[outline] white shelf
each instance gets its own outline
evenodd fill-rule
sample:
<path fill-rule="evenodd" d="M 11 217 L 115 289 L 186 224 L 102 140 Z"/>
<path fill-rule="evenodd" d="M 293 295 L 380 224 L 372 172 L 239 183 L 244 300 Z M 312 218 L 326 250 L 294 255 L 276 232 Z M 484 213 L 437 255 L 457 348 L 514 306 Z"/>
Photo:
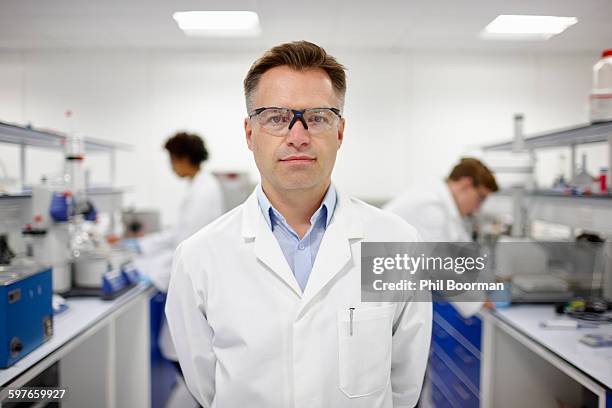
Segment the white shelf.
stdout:
<path fill-rule="evenodd" d="M 564 225 L 593 232 L 597 232 L 612 236 L 612 197 L 608 195 L 574 196 L 568 196 L 553 192 L 538 191 L 531 193 L 527 192 L 523 203 L 527 211 L 528 219 Z M 502 192 L 491 195 L 483 206 L 482 211 L 483 215 L 499 216 L 513 213 L 511 195 Z"/>
<path fill-rule="evenodd" d="M 6 123 L 0 122 L 0 143 L 5 143 L 55 149 L 63 149 L 67 137 L 65 134 L 28 128 Z M 125 144 L 108 142 L 88 137 L 84 138 L 84 146 L 86 151 L 103 151 L 110 152 L 116 150 L 132 150 L 132 146 Z"/>
<path fill-rule="evenodd" d="M 536 149 L 559 147 L 586 144 L 608 142 L 612 136 L 612 122 L 603 122 L 605 123 L 589 124 L 560 129 L 542 133 L 527 137 L 524 141 L 525 148 L 529 150 Z M 488 145 L 482 148 L 486 151 L 512 151 L 513 145 L 513 141 L 505 142 Z"/>
<path fill-rule="evenodd" d="M 527 209 L 527 220 L 537 220 L 564 225 L 575 228 L 612 235 L 612 195 L 599 195 L 569 196 L 562 193 L 549 190 L 525 191 L 520 205 Z M 524 149 L 532 151 L 538 149 L 561 147 L 569 147 L 571 151 L 571 164 L 573 170 L 576 166 L 576 146 L 585 144 L 598 143 L 607 143 L 609 162 L 608 177 L 612 179 L 612 121 L 601 123 L 587 124 L 545 132 L 524 139 Z M 511 195 L 506 192 L 501 192 L 493 195 L 483 207 L 483 214 L 487 215 L 500 216 L 511 214 L 518 214 L 518 202 L 513 202 Z M 513 151 L 514 141 L 488 145 L 483 147 L 483 151 Z"/>

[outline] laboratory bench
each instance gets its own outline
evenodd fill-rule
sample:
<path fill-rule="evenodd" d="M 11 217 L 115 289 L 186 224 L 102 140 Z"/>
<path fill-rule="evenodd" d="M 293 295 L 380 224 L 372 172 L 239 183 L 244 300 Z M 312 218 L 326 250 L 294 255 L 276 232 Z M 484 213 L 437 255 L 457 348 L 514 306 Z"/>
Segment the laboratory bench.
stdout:
<path fill-rule="evenodd" d="M 54 333 L 51 339 L 8 368 L 0 371 L 0 406 L 5 398 L 7 387 L 16 388 L 29 386 L 30 382 L 46 370 L 57 366 L 58 378 L 58 388 L 67 389 L 61 407 L 151 407 L 150 380 L 150 348 L 149 303 L 154 290 L 148 283 L 141 283 L 112 301 L 104 301 L 94 297 L 72 298 L 67 299 L 68 309 L 54 317 Z"/>
<path fill-rule="evenodd" d="M 582 336 L 589 333 L 612 333 L 612 325 L 604 324 L 597 328 L 563 329 L 541 328 L 541 322 L 559 318 L 552 305 L 518 305 L 492 311 L 483 311 L 476 316 L 463 318 L 449 302 L 435 302 L 432 332 L 432 343 L 425 387 L 429 404 L 434 407 L 455 408 L 521 407 L 532 408 L 583 407 L 612 408 L 612 347 L 592 348 L 579 341 Z"/>

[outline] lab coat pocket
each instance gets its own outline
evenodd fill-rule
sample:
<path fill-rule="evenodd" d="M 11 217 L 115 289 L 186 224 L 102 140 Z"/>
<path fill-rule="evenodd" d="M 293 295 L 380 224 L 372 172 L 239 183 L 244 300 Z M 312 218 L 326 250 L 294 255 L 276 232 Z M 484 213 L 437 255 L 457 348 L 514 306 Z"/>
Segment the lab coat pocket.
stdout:
<path fill-rule="evenodd" d="M 386 387 L 390 377 L 392 346 L 392 324 L 395 305 L 389 305 L 380 307 L 364 308 L 355 308 L 351 314 L 351 310 L 342 310 L 338 312 L 339 364 L 339 387 L 350 398 L 364 397 L 378 392 Z"/>

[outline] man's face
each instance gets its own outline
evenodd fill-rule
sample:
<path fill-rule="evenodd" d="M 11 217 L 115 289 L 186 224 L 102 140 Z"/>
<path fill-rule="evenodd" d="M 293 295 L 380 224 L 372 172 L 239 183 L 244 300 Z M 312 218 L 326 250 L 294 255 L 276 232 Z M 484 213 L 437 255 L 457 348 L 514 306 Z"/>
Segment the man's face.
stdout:
<path fill-rule="evenodd" d="M 340 120 L 338 125 L 326 132 L 312 135 L 304 127 L 299 119 L 284 136 L 277 136 L 267 133 L 254 117 L 244 122 L 247 143 L 254 156 L 255 161 L 260 173 L 264 187 L 273 188 L 278 191 L 295 190 L 305 190 L 323 188 L 329 184 L 337 153 L 343 139 L 344 119 Z M 262 107 L 275 107 L 299 110 L 314 108 L 340 108 L 338 99 L 335 93 L 329 76 L 321 69 L 297 71 L 282 65 L 269 70 L 263 74 L 253 94 L 251 110 Z"/>
<path fill-rule="evenodd" d="M 457 203 L 460 213 L 464 216 L 471 216 L 479 210 L 481 205 L 491 193 L 491 190 L 481 185 L 476 187 L 470 177 L 465 177 L 459 180 L 461 186 L 457 198 Z"/>

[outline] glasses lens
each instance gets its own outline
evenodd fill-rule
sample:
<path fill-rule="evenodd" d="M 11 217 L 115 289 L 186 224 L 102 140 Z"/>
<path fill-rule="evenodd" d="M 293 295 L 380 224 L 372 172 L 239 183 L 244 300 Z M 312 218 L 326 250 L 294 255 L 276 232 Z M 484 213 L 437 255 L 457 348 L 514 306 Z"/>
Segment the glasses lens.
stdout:
<path fill-rule="evenodd" d="M 256 117 L 260 125 L 267 131 L 273 134 L 281 134 L 285 133 L 291 120 L 291 112 L 286 109 L 266 109 L 256 116 Z"/>
<path fill-rule="evenodd" d="M 335 113 L 328 109 L 314 109 L 305 111 L 303 116 L 305 120 L 308 125 L 308 130 L 312 133 L 319 133 L 327 131 L 335 127 L 338 121 L 338 117 Z"/>
<path fill-rule="evenodd" d="M 268 108 L 259 113 L 255 117 L 261 127 L 267 132 L 276 136 L 285 136 L 289 131 L 289 125 L 294 115 L 292 111 L 288 109 L 276 108 Z M 312 134 L 316 134 L 326 132 L 338 125 L 339 117 L 332 111 L 328 109 L 310 109 L 303 112 L 303 118 L 307 125 L 308 131 Z"/>

